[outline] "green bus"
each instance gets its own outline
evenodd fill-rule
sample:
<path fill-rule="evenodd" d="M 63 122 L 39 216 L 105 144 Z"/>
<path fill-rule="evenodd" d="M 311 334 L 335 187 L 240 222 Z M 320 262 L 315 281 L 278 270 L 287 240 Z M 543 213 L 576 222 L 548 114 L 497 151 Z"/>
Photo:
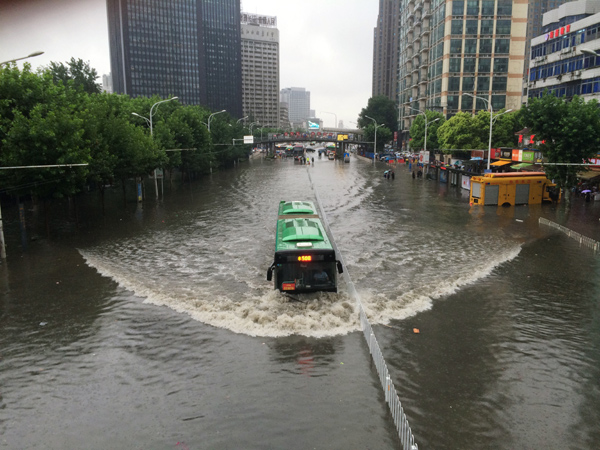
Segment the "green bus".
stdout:
<path fill-rule="evenodd" d="M 274 262 L 267 271 L 267 281 L 274 279 L 274 287 L 282 292 L 293 293 L 305 293 L 322 291 L 331 292 L 337 292 L 337 273 L 343 273 L 342 263 L 336 259 L 336 254 L 316 209 L 314 203 L 307 201 L 281 201 L 279 205 L 277 224 Z"/>

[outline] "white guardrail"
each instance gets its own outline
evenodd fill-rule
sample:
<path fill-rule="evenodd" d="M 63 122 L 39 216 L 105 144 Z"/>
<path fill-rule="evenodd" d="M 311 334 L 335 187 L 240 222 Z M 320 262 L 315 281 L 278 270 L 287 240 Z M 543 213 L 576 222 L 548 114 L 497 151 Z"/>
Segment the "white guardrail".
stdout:
<path fill-rule="evenodd" d="M 600 242 L 596 241 L 595 240 L 569 229 L 569 228 L 563 226 L 544 218 L 539 218 L 539 223 L 559 230 L 566 234 L 580 243 L 580 245 L 584 245 L 594 250 L 595 252 L 600 251 Z"/>
<path fill-rule="evenodd" d="M 343 277 L 347 285 L 349 292 L 356 300 L 362 330 L 371 354 L 372 359 L 376 367 L 389 409 L 400 438 L 404 450 L 418 450 L 418 446 L 415 442 L 415 438 L 409 425 L 408 420 L 398 396 L 396 389 L 391 379 L 386 363 L 359 296 L 350 277 L 348 270 L 341 253 L 337 247 L 325 213 L 321 205 L 321 202 L 317 190 L 310 176 L 310 170 L 307 170 L 310 182 L 313 188 L 324 227 L 329 235 L 337 256 L 344 268 Z"/>

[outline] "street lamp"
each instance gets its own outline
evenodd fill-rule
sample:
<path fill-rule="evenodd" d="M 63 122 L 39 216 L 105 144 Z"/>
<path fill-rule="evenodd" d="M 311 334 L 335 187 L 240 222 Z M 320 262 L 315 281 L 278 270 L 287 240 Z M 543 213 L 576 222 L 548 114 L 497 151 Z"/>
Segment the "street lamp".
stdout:
<path fill-rule="evenodd" d="M 250 136 L 251 134 L 252 136 L 252 127 L 255 125 L 259 124 L 258 120 L 257 122 L 254 122 L 249 125 Z"/>
<path fill-rule="evenodd" d="M 378 126 L 376 120 L 366 115 L 364 117 L 369 119 L 373 121 L 374 123 L 375 130 L 374 139 L 374 152 L 373 163 L 375 164 L 376 157 L 377 153 L 377 147 L 376 149 L 377 143 L 377 129 L 382 126 L 383 126 L 383 124 L 379 125 Z"/>
<path fill-rule="evenodd" d="M 208 119 L 208 123 L 207 125 L 209 133 L 210 131 L 210 125 L 212 117 L 218 114 L 226 112 L 226 110 L 222 110 L 222 111 L 217 112 L 210 115 Z"/>
<path fill-rule="evenodd" d="M 424 145 L 424 152 L 428 151 L 427 150 L 427 135 L 428 125 L 437 121 L 440 119 L 439 117 L 428 122 L 427 123 L 426 116 L 425 117 L 425 126 Z"/>
<path fill-rule="evenodd" d="M 157 102 L 153 104 L 150 110 L 149 119 L 136 113 L 131 114 L 142 118 L 149 124 L 151 135 L 153 138 L 153 123 L 152 118 L 156 111 L 154 110 L 159 104 L 167 102 L 174 100 L 179 98 L 176 96 L 169 99 Z M 154 180 L 156 196 L 157 200 L 159 197 L 158 193 L 157 180 L 157 169 L 154 169 Z"/>
<path fill-rule="evenodd" d="M 0 62 L 0 65 L 6 64 L 29 58 L 38 56 L 43 54 L 45 52 L 41 51 L 36 51 L 38 52 L 34 52 L 26 56 L 2 62 Z"/>
<path fill-rule="evenodd" d="M 493 110 L 491 102 L 488 98 L 478 96 L 468 93 L 462 93 L 465 95 L 469 96 L 473 98 L 482 100 L 487 103 L 490 111 L 490 116 L 489 139 L 488 152 L 487 165 L 487 171 L 490 171 L 491 149 L 492 134 L 493 122 Z"/>
<path fill-rule="evenodd" d="M 332 128 L 337 128 L 338 124 L 337 119 L 337 115 L 335 113 L 329 112 L 321 111 L 321 113 L 325 113 L 334 115 L 335 121 L 334 127 Z"/>
<path fill-rule="evenodd" d="M 237 120 L 236 123 L 237 124 L 241 123 L 239 122 L 242 121 L 248 118 L 250 116 L 246 116 L 242 118 Z"/>

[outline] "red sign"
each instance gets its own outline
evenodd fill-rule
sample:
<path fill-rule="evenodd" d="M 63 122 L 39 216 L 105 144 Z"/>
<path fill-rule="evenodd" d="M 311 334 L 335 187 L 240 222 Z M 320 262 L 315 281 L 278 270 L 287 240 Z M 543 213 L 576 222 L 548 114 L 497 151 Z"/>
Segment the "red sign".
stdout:
<path fill-rule="evenodd" d="M 295 282 L 289 283 L 284 283 L 286 282 L 282 283 L 282 290 L 287 291 L 291 290 L 295 290 Z"/>

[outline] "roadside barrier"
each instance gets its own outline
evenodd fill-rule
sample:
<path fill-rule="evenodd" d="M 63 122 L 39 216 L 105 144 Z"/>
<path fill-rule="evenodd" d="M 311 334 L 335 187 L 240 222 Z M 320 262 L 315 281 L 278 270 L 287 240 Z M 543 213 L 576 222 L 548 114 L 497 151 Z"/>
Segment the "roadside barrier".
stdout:
<path fill-rule="evenodd" d="M 331 238 L 332 245 L 338 257 L 344 268 L 343 277 L 347 285 L 350 295 L 353 296 L 356 302 L 362 330 L 378 374 L 385 395 L 385 399 L 388 406 L 401 441 L 404 450 L 418 450 L 418 446 L 415 442 L 415 438 L 409 425 L 408 420 L 398 396 L 396 389 L 391 379 L 386 363 L 359 296 L 350 277 L 349 272 L 342 255 L 337 246 L 324 211 L 316 188 L 313 183 L 308 169 L 308 174 L 317 202 L 317 206 L 320 211 L 320 216 L 328 234 Z"/>
<path fill-rule="evenodd" d="M 569 229 L 569 228 L 563 226 L 544 218 L 539 218 L 539 223 L 559 230 L 566 234 L 573 239 L 579 242 L 580 245 L 584 245 L 593 249 L 595 253 L 600 250 L 600 242 L 594 240 L 588 237 Z"/>

